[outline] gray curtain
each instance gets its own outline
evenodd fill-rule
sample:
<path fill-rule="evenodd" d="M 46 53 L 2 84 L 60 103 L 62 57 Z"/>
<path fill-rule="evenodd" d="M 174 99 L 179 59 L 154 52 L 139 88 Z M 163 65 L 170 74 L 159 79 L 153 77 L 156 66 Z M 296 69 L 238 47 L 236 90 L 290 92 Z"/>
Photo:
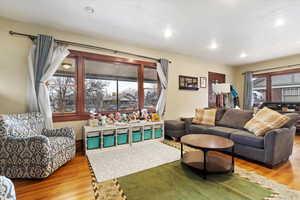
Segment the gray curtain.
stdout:
<path fill-rule="evenodd" d="M 156 112 L 160 115 L 162 118 L 165 112 L 166 103 L 167 95 L 168 76 L 168 69 L 169 61 L 166 59 L 161 59 L 159 64 L 157 66 L 157 71 L 160 81 L 161 87 L 161 91 L 158 102 L 157 101 Z"/>
<path fill-rule="evenodd" d="M 251 72 L 246 72 L 244 75 L 244 89 L 243 104 L 243 108 L 246 110 L 251 110 L 253 107 L 253 77 L 253 73 Z"/>
<path fill-rule="evenodd" d="M 51 78 L 69 52 L 66 47 L 56 44 L 53 37 L 45 35 L 38 35 L 37 39 L 35 40 L 30 52 L 29 57 L 29 76 L 28 107 L 30 112 L 41 112 L 45 119 L 45 126 L 48 128 L 53 128 L 52 119 L 52 114 L 50 104 L 49 94 L 48 89 L 46 85 L 47 81 Z"/>
<path fill-rule="evenodd" d="M 50 55 L 52 54 L 54 46 L 54 38 L 50 36 L 44 35 L 38 35 L 38 36 L 34 42 L 30 52 L 28 61 L 29 63 L 29 90 L 27 94 L 28 94 L 28 110 L 31 112 L 39 112 L 40 110 L 38 103 L 38 101 L 39 85 L 43 74 L 45 70 L 46 71 L 49 66 L 50 60 Z"/>

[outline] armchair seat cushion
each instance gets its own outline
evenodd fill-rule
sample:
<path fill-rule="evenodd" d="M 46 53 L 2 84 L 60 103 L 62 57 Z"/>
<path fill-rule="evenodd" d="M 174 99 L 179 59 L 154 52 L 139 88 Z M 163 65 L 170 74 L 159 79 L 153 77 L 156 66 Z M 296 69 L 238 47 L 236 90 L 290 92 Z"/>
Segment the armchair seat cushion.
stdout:
<path fill-rule="evenodd" d="M 72 139 L 68 137 L 50 137 L 48 138 L 50 143 L 52 155 L 54 155 L 60 152 L 65 150 L 66 149 L 71 146 L 73 146 L 75 145 L 75 141 Z"/>
<path fill-rule="evenodd" d="M 231 134 L 232 133 L 236 131 L 237 131 L 237 129 L 225 127 L 220 126 L 216 126 L 214 127 L 210 127 L 207 131 L 208 134 L 211 134 L 224 137 L 229 138 Z"/>
<path fill-rule="evenodd" d="M 231 134 L 230 139 L 231 139 L 235 142 L 239 144 L 250 146 L 262 149 L 264 148 L 264 137 L 260 136 L 257 136 L 252 133 L 251 133 L 247 131 L 241 130 L 237 130 Z"/>

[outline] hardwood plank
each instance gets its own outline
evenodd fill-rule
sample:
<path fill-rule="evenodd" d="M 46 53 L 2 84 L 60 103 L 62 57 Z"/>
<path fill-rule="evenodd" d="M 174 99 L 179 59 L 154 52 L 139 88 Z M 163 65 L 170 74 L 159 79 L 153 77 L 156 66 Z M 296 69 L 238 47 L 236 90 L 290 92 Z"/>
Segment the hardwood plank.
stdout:
<path fill-rule="evenodd" d="M 23 200 L 42 200 L 47 199 L 54 200 L 77 200 L 94 199 L 94 194 L 92 189 L 91 180 L 88 164 L 86 157 L 79 153 L 75 158 L 46 179 L 42 180 L 13 180 L 16 188 L 17 198 Z M 288 162 L 274 169 L 270 169 L 258 164 L 237 158 L 235 159 L 237 166 L 253 171 L 259 174 L 295 189 L 300 190 L 300 135 L 296 135 L 295 138 L 294 149 L 293 154 Z"/>
<path fill-rule="evenodd" d="M 74 159 L 63 166 L 58 170 L 46 179 L 40 180 L 13 180 L 16 190 L 17 198 L 24 200 L 41 200 L 46 199 L 51 200 L 70 199 L 79 200 L 90 199 L 94 199 L 94 193 L 92 189 L 91 180 L 87 159 L 82 153 L 78 153 Z"/>

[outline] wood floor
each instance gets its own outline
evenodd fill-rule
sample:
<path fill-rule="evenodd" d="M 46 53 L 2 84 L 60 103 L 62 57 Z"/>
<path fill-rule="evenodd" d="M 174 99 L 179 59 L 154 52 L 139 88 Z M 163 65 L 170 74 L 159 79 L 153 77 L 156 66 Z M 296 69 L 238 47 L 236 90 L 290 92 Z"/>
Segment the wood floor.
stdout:
<path fill-rule="evenodd" d="M 13 180 L 16 188 L 17 198 L 19 200 L 41 200 L 45 199 L 54 200 L 85 200 L 94 199 L 91 183 L 91 179 L 87 162 L 86 157 L 80 154 L 78 154 L 75 159 L 65 165 L 45 180 Z M 261 175 L 265 176 L 278 182 L 289 186 L 292 188 L 300 190 L 300 137 L 298 134 L 295 138 L 295 142 L 293 154 L 288 162 L 275 169 L 269 169 L 263 166 L 240 159 L 236 159 L 236 163 L 237 165 L 246 169 L 254 171 Z"/>
<path fill-rule="evenodd" d="M 79 153 L 73 160 L 69 162 L 47 178 L 43 180 L 12 180 L 15 185 L 17 200 L 81 200 L 94 200 L 94 194 L 91 183 L 91 178 L 87 161 L 86 157 Z"/>

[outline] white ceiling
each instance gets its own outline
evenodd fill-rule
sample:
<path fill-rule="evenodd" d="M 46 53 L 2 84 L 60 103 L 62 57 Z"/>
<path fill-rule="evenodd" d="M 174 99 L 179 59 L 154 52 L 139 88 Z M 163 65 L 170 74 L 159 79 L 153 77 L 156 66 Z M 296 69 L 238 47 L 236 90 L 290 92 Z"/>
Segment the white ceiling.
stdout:
<path fill-rule="evenodd" d="M 0 15 L 5 17 L 27 22 L 35 23 L 61 29 L 124 42 L 141 46 L 192 55 L 214 62 L 231 65 L 237 65 L 300 53 L 300 0 L 47 0 L 0 0 Z M 279 18 L 284 19 L 286 25 L 279 27 L 274 27 L 274 23 Z M 166 39 L 163 32 L 167 29 L 172 30 L 173 34 L 170 38 Z M 83 9 L 87 6 L 92 6 L 96 12 L 90 14 Z M 220 48 L 212 50 L 209 47 L 214 39 Z M 240 58 L 241 52 L 247 53 L 248 57 Z"/>

